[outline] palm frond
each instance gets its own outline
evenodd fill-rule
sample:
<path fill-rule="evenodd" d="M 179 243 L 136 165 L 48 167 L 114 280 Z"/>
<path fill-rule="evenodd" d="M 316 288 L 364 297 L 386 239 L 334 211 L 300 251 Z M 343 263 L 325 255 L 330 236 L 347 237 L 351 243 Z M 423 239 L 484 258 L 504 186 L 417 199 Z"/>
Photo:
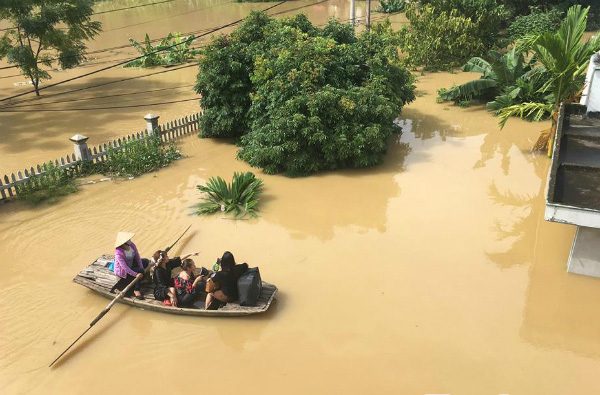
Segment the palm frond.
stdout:
<path fill-rule="evenodd" d="M 510 106 L 498 110 L 497 114 L 500 119 L 499 124 L 500 128 L 503 128 L 508 119 L 513 116 L 529 119 L 535 121 L 539 121 L 545 118 L 549 112 L 551 114 L 554 108 L 553 104 L 527 102 L 529 103 L 523 103 Z"/>
<path fill-rule="evenodd" d="M 233 212 L 236 217 L 241 214 L 255 216 L 257 211 L 256 207 L 259 202 L 258 197 L 261 191 L 263 185 L 262 180 L 256 178 L 254 174 L 250 172 L 235 172 L 231 183 L 227 183 L 222 177 L 210 177 L 205 185 L 198 185 L 197 189 L 204 193 L 203 202 L 196 206 L 198 215 L 214 213 L 220 210 L 229 213 Z"/>

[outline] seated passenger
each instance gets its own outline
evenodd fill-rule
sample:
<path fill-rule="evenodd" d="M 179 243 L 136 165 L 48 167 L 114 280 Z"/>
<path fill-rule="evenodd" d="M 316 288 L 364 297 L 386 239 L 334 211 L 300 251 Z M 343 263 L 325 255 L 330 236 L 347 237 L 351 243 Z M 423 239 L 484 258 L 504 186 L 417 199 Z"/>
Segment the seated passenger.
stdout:
<path fill-rule="evenodd" d="M 119 232 L 115 242 L 114 272 L 120 279 L 113 287 L 112 292 L 115 289 L 123 290 L 128 285 L 137 277 L 143 277 L 145 270 L 145 263 L 149 262 L 146 259 L 142 260 L 136 246 L 131 240 L 135 233 Z M 143 300 L 144 298 L 140 291 L 141 279 L 133 285 L 133 293 L 137 299 Z"/>
<path fill-rule="evenodd" d="M 184 259 L 181 266 L 183 270 L 174 280 L 174 284 L 176 291 L 179 306 L 188 307 L 192 305 L 204 288 L 204 284 L 203 280 L 208 271 L 202 267 L 201 274 L 197 278 L 193 272 L 196 268 L 194 261 L 191 259 Z"/>
<path fill-rule="evenodd" d="M 247 264 L 236 265 L 234 257 L 232 253 L 227 250 L 219 261 L 220 270 L 214 273 L 209 280 L 214 284 L 214 290 L 208 293 L 205 305 L 205 309 L 208 309 L 212 302 L 216 299 L 224 303 L 232 302 L 238 299 L 238 292 L 237 281 L 240 275 L 247 270 L 248 266 Z"/>
<path fill-rule="evenodd" d="M 153 255 L 152 259 L 155 264 L 153 275 L 154 289 L 154 296 L 156 300 L 162 301 L 164 305 L 171 305 L 177 308 L 177 301 L 176 290 L 174 287 L 174 282 L 172 276 L 172 269 L 182 266 L 182 261 L 192 256 L 198 256 L 200 252 L 196 252 L 185 255 L 183 258 L 177 257 L 169 259 L 168 254 L 164 251 L 159 250 Z"/>

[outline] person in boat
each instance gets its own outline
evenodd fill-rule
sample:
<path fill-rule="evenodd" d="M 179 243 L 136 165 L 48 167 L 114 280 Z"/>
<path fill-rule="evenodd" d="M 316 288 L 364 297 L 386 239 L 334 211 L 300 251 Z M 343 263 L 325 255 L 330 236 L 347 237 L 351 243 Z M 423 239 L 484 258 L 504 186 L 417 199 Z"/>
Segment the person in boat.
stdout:
<path fill-rule="evenodd" d="M 236 264 L 233 254 L 227 250 L 219 260 L 218 259 L 219 270 L 213 274 L 209 280 L 214 285 L 210 285 L 206 288 L 215 288 L 210 292 L 208 293 L 205 304 L 205 309 L 208 309 L 215 299 L 225 303 L 232 302 L 238 299 L 238 294 L 237 279 L 249 268 L 246 263 L 240 264 Z"/>
<path fill-rule="evenodd" d="M 172 276 L 172 270 L 181 266 L 183 261 L 192 256 L 198 256 L 199 252 L 190 253 L 182 257 L 177 257 L 170 259 L 166 251 L 160 251 L 155 252 L 152 258 L 152 261 L 155 265 L 153 273 L 154 293 L 155 300 L 163 301 L 163 305 L 171 305 L 177 308 L 177 295 Z"/>
<path fill-rule="evenodd" d="M 202 268 L 200 276 L 195 276 L 194 271 L 196 268 L 194 261 L 189 258 L 183 260 L 181 264 L 182 270 L 174 280 L 174 285 L 177 293 L 178 305 L 184 307 L 191 306 L 196 300 L 205 287 L 204 277 L 209 273 L 206 269 Z"/>
<path fill-rule="evenodd" d="M 113 289 L 123 290 L 128 285 L 137 277 L 143 277 L 147 265 L 149 261 L 141 258 L 136 246 L 131 240 L 135 233 L 122 232 L 118 232 L 115 245 L 114 273 L 121 279 L 114 285 Z M 141 284 L 141 278 L 133 285 L 133 293 L 137 299 L 142 300 L 145 299 L 140 290 Z"/>

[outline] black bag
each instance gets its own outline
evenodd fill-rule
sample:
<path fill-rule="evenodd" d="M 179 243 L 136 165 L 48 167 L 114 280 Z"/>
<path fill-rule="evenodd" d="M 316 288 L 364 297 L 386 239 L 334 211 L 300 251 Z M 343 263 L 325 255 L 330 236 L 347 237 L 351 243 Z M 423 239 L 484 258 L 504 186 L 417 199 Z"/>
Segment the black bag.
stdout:
<path fill-rule="evenodd" d="M 262 289 L 262 283 L 260 273 L 258 268 L 250 268 L 239 277 L 238 282 L 239 302 L 241 306 L 255 306 L 260 296 Z"/>

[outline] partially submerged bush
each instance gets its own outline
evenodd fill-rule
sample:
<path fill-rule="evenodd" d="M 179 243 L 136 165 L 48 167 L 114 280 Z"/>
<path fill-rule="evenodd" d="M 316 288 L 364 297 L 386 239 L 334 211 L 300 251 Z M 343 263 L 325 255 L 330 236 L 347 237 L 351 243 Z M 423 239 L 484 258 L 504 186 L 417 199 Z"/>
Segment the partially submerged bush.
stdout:
<path fill-rule="evenodd" d="M 473 56 L 480 56 L 499 44 L 499 32 L 501 24 L 506 15 L 504 8 L 498 5 L 495 0 L 421 0 L 422 5 L 415 3 L 407 4 L 406 15 L 411 24 L 401 30 L 402 39 L 401 44 L 403 51 L 409 54 L 408 60 L 411 64 L 424 66 L 428 70 L 446 70 L 460 65 Z"/>
<path fill-rule="evenodd" d="M 182 157 L 175 144 L 171 142 L 166 146 L 159 136 L 127 142 L 118 149 L 110 148 L 105 161 L 99 162 L 97 170 L 103 173 L 123 177 L 137 176 L 141 174 L 157 170 L 169 164 L 173 161 Z"/>
<path fill-rule="evenodd" d="M 59 197 L 73 193 L 77 191 L 77 186 L 72 176 L 65 171 L 56 166 L 50 161 L 44 167 L 45 174 L 28 178 L 25 182 L 16 184 L 15 188 L 18 197 L 28 203 L 35 205 L 39 204 L 43 202 L 53 203 L 57 201 Z"/>
<path fill-rule="evenodd" d="M 378 12 L 389 13 L 395 13 L 404 11 L 406 4 L 406 0 L 380 0 L 380 4 L 378 8 L 376 9 Z"/>
<path fill-rule="evenodd" d="M 256 216 L 257 212 L 258 198 L 263 184 L 261 179 L 256 178 L 252 172 L 240 173 L 235 172 L 231 184 L 224 181 L 220 176 L 214 177 L 210 177 L 206 185 L 198 185 L 197 189 L 205 193 L 204 202 L 197 205 L 197 215 L 214 213 L 219 211 L 227 213 L 233 212 L 236 217 L 243 213 L 242 217 L 246 215 Z"/>
<path fill-rule="evenodd" d="M 515 41 L 529 35 L 538 35 L 545 32 L 557 30 L 561 22 L 561 13 L 555 9 L 548 12 L 537 12 L 524 16 L 518 16 L 512 24 L 507 28 L 507 35 L 511 41 Z"/>
<path fill-rule="evenodd" d="M 190 48 L 195 36 L 193 35 L 183 37 L 179 31 L 174 33 L 170 33 L 156 46 L 152 45 L 151 41 L 147 33 L 143 45 L 130 37 L 129 41 L 143 57 L 132 61 L 125 64 L 124 67 L 139 67 L 166 66 L 184 63 L 195 58 L 201 51 Z"/>
<path fill-rule="evenodd" d="M 313 26 L 303 14 L 283 20 L 270 19 L 265 13 L 253 12 L 231 36 L 218 38 L 207 49 L 201 62 L 196 89 L 203 97 L 201 104 L 205 110 L 202 118 L 203 136 L 241 136 L 238 156 L 252 165 L 263 168 L 266 173 L 283 173 L 293 176 L 346 167 L 364 167 L 380 163 L 387 148 L 387 141 L 395 130 L 393 121 L 400 113 L 402 106 L 414 99 L 413 79 L 408 71 L 401 66 L 397 50 L 398 38 L 388 22 L 373 26 L 372 31 L 356 36 L 351 25 L 332 20 L 322 29 Z M 235 87 L 231 87 L 233 81 L 238 81 Z"/>

